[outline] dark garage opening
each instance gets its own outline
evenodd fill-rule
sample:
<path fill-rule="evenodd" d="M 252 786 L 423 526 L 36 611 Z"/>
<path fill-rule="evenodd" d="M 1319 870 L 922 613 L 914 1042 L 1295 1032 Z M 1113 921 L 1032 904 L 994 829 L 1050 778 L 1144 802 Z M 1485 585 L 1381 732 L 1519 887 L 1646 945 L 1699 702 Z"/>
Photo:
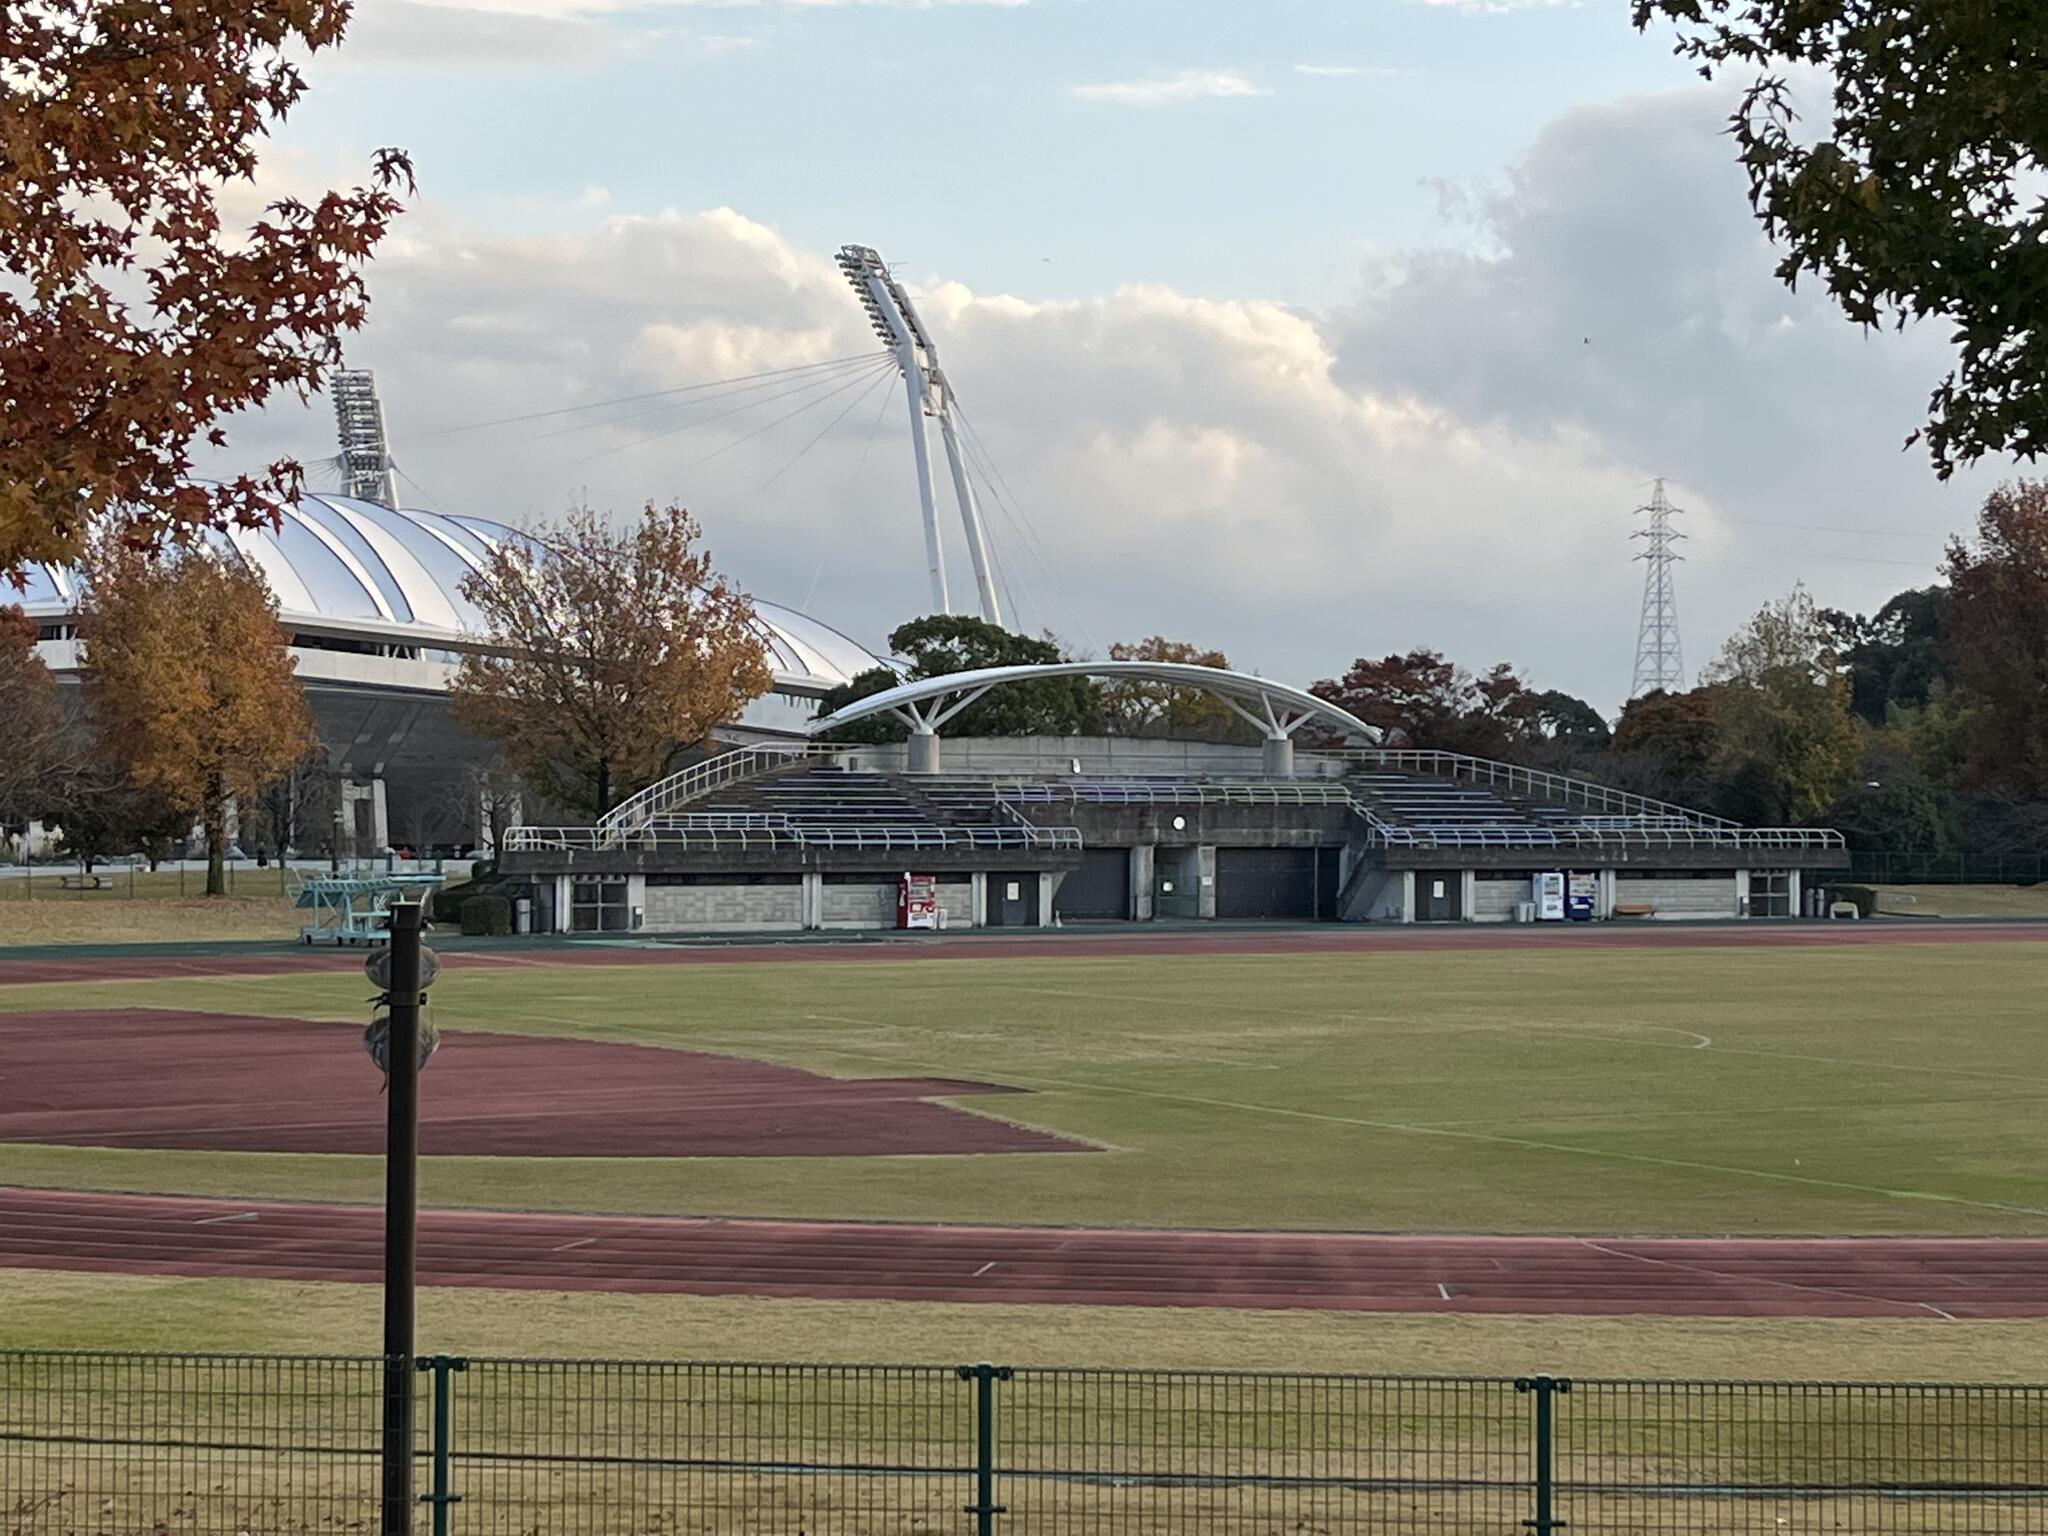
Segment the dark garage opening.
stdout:
<path fill-rule="evenodd" d="M 1130 850 L 1123 848 L 1094 848 L 1084 851 L 1081 866 L 1067 873 L 1054 895 L 1054 911 L 1062 922 L 1082 920 L 1127 920 L 1133 917 L 1130 875 Z"/>
<path fill-rule="evenodd" d="M 1218 848 L 1216 854 L 1216 914 L 1218 918 L 1252 919 L 1329 920 L 1336 916 L 1340 849 L 1332 848 Z"/>

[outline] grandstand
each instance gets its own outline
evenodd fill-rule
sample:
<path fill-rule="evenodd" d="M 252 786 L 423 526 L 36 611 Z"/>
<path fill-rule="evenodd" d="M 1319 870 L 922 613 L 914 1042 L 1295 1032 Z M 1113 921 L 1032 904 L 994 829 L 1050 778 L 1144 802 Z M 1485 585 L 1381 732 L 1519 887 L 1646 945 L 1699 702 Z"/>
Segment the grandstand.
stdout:
<path fill-rule="evenodd" d="M 907 874 L 933 878 L 946 927 L 1035 926 L 1090 920 L 1500 921 L 1541 918 L 1538 876 L 1573 875 L 1588 919 L 1787 917 L 1808 911 L 1821 875 L 1847 864 L 1842 837 L 1824 828 L 1760 829 L 1575 778 L 1459 754 L 1378 746 L 1362 724 L 1268 681 L 1208 672 L 1206 683 L 1242 696 L 1269 728 L 1262 747 L 1103 738 L 946 739 L 940 763 L 938 704 L 984 686 L 979 677 L 906 685 L 855 706 L 862 714 L 896 714 L 914 723 L 909 741 L 887 746 L 811 743 L 746 748 L 699 764 L 637 796 L 593 828 L 516 828 L 508 841 L 503 870 L 528 884 L 543 929 L 675 932 L 893 927 L 898 886 Z M 1313 719 L 1326 731 L 1336 716 L 1355 743 L 1292 748 L 1295 729 Z M 1137 674 L 1161 663 L 1102 664 Z M 1050 669 L 1003 669 L 1009 682 Z"/>

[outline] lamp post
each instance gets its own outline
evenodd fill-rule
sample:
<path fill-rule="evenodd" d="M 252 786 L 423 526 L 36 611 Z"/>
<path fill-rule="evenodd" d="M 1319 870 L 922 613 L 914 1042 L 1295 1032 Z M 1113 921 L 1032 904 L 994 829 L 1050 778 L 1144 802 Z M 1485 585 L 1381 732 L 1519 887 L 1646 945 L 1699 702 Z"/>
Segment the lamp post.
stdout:
<path fill-rule="evenodd" d="M 389 948 L 385 957 L 389 974 L 379 979 L 389 998 L 384 1064 L 387 1074 L 387 1111 L 383 1325 L 382 1536 L 410 1536 L 413 1505 L 413 1355 L 415 1339 L 417 1118 L 421 999 L 423 905 L 399 900 L 389 905 Z"/>

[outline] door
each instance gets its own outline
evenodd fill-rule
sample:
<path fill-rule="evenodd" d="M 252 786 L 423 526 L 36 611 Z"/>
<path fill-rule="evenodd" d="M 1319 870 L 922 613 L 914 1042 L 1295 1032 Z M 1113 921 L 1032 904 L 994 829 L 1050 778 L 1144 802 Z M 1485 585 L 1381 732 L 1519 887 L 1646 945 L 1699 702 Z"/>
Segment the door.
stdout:
<path fill-rule="evenodd" d="M 1039 873 L 1027 872 L 993 872 L 987 875 L 987 916 L 991 927 L 1026 927 L 1038 925 L 1039 907 Z"/>
<path fill-rule="evenodd" d="M 1419 921 L 1434 922 L 1461 920 L 1463 916 L 1461 899 L 1463 874 L 1459 871 L 1440 871 L 1416 871 L 1416 916 Z"/>
<path fill-rule="evenodd" d="M 1216 856 L 1216 916 L 1222 918 L 1312 921 L 1319 916 L 1318 903 L 1323 882 L 1319 878 L 1320 850 L 1312 848 L 1218 848 Z"/>
<path fill-rule="evenodd" d="M 1085 851 L 1080 867 L 1068 872 L 1054 894 L 1054 910 L 1063 922 L 1081 920 L 1127 920 L 1132 918 L 1130 849 L 1122 848 L 1093 848 Z"/>

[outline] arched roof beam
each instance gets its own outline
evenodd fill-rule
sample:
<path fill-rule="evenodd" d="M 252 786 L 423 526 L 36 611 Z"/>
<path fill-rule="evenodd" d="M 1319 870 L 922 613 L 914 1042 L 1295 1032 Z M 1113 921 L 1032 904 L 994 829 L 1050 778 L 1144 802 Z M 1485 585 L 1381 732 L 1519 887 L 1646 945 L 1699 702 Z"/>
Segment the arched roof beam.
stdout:
<path fill-rule="evenodd" d="M 1198 690 L 1218 698 L 1272 742 L 1289 741 L 1300 727 L 1313 719 L 1351 736 L 1377 745 L 1381 733 L 1347 711 L 1302 690 L 1250 674 L 1177 662 L 1129 661 L 1083 661 L 979 669 L 905 683 L 854 702 L 834 714 L 814 719 L 807 728 L 811 736 L 879 714 L 902 720 L 916 735 L 929 737 L 996 686 L 1065 677 L 1107 678 Z"/>

